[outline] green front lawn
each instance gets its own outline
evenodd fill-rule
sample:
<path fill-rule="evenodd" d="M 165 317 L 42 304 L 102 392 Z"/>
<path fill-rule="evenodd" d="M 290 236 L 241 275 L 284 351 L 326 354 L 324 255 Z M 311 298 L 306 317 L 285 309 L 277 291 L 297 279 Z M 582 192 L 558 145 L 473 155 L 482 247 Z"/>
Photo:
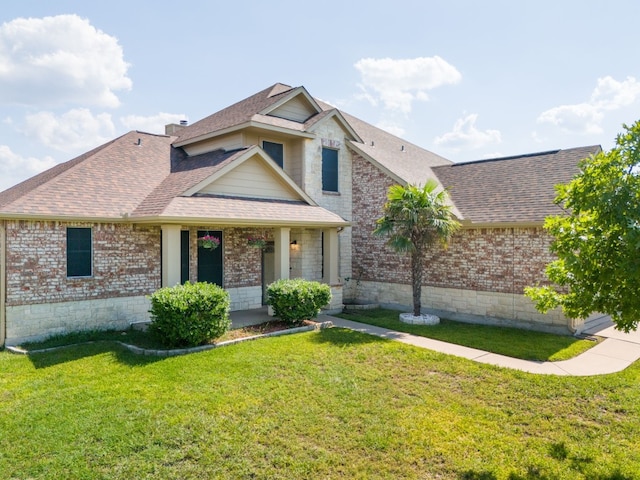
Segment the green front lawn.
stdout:
<path fill-rule="evenodd" d="M 434 339 L 521 359 L 541 361 L 556 361 L 569 359 L 591 348 L 596 345 L 596 341 L 580 339 L 570 336 L 565 336 L 520 329 L 473 324 L 442 319 L 440 324 L 431 326 L 405 324 L 399 321 L 399 312 L 395 310 L 379 309 L 364 310 L 341 314 L 337 316 L 345 319 L 377 326 Z"/>
<path fill-rule="evenodd" d="M 26 357 L 0 351 L 0 470 L 3 478 L 66 479 L 202 479 L 400 479 L 640 479 L 640 364 L 614 375 L 591 377 L 539 376 L 486 365 L 342 329 L 332 329 L 260 340 L 195 354 L 169 358 L 137 356 L 107 341 Z"/>

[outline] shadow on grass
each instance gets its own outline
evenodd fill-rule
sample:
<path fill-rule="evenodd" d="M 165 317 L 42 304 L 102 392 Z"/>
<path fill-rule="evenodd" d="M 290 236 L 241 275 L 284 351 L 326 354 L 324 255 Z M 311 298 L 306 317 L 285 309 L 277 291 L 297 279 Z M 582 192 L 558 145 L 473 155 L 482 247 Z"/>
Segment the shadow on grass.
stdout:
<path fill-rule="evenodd" d="M 321 330 L 315 335 L 311 336 L 311 341 L 318 343 L 330 343 L 339 346 L 358 345 L 363 344 L 384 342 L 388 342 L 389 340 L 372 335 L 348 329 L 336 327 L 331 328 L 325 328 Z"/>
<path fill-rule="evenodd" d="M 552 480 L 555 478 L 542 473 L 536 467 L 529 467 L 524 475 L 523 474 L 512 472 L 507 477 L 508 480 Z M 462 473 L 457 477 L 461 480 L 497 480 L 497 476 L 494 472 L 469 470 Z M 618 470 L 614 471 L 614 472 L 601 475 L 586 477 L 595 480 L 632 480 L 632 477 L 623 474 Z"/>
<path fill-rule="evenodd" d="M 114 341 L 98 341 L 94 342 L 76 345 L 72 345 L 56 348 L 55 350 L 43 352 L 31 352 L 27 356 L 37 370 L 69 362 L 72 362 L 91 357 L 108 353 L 114 354 L 118 361 L 126 365 L 133 366 L 142 366 L 162 360 L 166 358 L 152 355 L 141 355 L 132 353 L 123 346 Z"/>

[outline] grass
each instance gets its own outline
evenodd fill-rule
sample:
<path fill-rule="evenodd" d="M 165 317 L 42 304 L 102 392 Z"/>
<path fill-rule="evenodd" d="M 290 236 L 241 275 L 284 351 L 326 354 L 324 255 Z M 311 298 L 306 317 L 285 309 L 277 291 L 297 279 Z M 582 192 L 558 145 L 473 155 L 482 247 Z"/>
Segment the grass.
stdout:
<path fill-rule="evenodd" d="M 442 319 L 440 324 L 433 326 L 426 326 L 406 324 L 399 321 L 399 312 L 395 310 L 379 309 L 355 311 L 337 316 L 346 319 L 452 343 L 525 360 L 548 361 L 566 360 L 582 353 L 595 345 L 595 341 L 575 338 L 571 336 L 565 336 L 513 328 L 472 324 Z"/>
<path fill-rule="evenodd" d="M 594 377 L 537 376 L 474 362 L 338 328 L 260 340 L 190 355 L 168 358 L 136 356 L 112 343 L 87 344 L 47 353 L 19 356 L 0 351 L 0 468 L 3 478 L 64 479 L 194 479 L 198 478 L 269 479 L 484 479 L 488 480 L 565 479 L 618 480 L 640 478 L 640 370 L 638 363 L 618 374 Z"/>

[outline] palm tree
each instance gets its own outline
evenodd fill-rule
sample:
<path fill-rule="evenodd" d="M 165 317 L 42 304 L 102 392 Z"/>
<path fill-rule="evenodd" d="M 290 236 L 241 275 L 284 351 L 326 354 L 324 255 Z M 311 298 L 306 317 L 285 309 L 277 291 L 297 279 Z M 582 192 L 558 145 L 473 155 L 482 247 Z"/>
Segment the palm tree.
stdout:
<path fill-rule="evenodd" d="M 429 247 L 438 242 L 446 246 L 452 235 L 456 232 L 460 225 L 451 211 L 446 190 L 438 190 L 438 183 L 431 179 L 422 187 L 410 184 L 405 186 L 393 185 L 389 189 L 386 202 L 384 206 L 384 216 L 377 220 L 377 226 L 373 233 L 377 235 L 390 235 L 387 245 L 399 253 L 408 253 L 411 257 L 411 269 L 413 296 L 413 316 L 421 316 L 421 293 L 424 258 Z"/>

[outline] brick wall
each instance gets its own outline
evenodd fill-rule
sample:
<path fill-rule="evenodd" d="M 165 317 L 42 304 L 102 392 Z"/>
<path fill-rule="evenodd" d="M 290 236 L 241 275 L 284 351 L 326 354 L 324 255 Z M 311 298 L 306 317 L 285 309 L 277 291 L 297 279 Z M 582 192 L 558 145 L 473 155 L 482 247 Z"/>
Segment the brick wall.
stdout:
<path fill-rule="evenodd" d="M 225 289 L 255 286 L 262 286 L 262 263 L 261 250 L 248 245 L 247 238 L 252 237 L 263 237 L 271 241 L 273 240 L 273 233 L 271 229 L 246 228 L 224 228 L 212 226 L 198 226 L 189 228 L 190 248 L 190 281 L 197 282 L 197 231 L 222 231 L 223 265 L 224 271 L 223 280 Z"/>
<path fill-rule="evenodd" d="M 121 297 L 143 296 L 151 293 L 160 286 L 160 228 L 122 224 L 72 223 L 37 221 L 8 221 L 6 225 L 7 244 L 6 261 L 6 301 L 8 306 L 50 303 Z M 93 275 L 89 278 L 66 278 L 66 227 L 91 227 L 93 234 Z"/>
<path fill-rule="evenodd" d="M 549 251 L 550 238 L 542 228 L 481 228 L 460 230 L 450 242 L 446 251 L 439 246 L 432 247 L 425 260 L 424 285 L 438 287 L 506 293 L 522 293 L 525 286 L 545 282 L 544 268 L 554 257 Z M 381 217 L 388 188 L 394 184 L 393 180 L 358 155 L 354 155 L 354 202 L 352 255 L 353 259 L 353 276 L 361 280 L 405 284 L 410 284 L 410 270 L 407 256 L 397 254 L 385 245 L 386 239 L 372 235 L 376 219 Z"/>

